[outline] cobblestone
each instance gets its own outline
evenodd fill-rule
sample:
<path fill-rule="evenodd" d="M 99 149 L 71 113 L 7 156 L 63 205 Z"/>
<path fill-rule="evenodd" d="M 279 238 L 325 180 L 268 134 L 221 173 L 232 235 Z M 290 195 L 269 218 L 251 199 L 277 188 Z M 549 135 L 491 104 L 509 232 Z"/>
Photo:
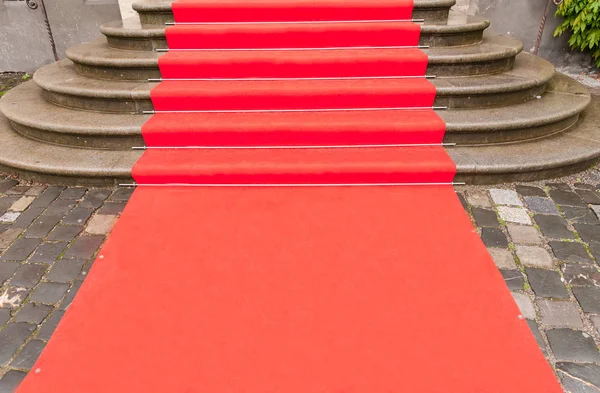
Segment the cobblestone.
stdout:
<path fill-rule="evenodd" d="M 531 225 L 532 223 L 531 219 L 527 213 L 526 209 L 521 208 L 502 206 L 498 206 L 498 213 L 501 219 L 507 222 L 520 224 L 527 225 Z"/>
<path fill-rule="evenodd" d="M 530 246 L 518 245 L 515 247 L 518 258 L 522 264 L 529 267 L 536 267 L 550 269 L 554 267 L 553 260 L 547 250 L 541 247 L 535 246 Z"/>
<path fill-rule="evenodd" d="M 546 299 L 538 299 L 536 302 L 540 310 L 541 319 L 541 323 L 547 326 L 558 327 L 583 328 L 583 322 L 577 306 L 574 302 L 566 301 L 557 301 Z"/>

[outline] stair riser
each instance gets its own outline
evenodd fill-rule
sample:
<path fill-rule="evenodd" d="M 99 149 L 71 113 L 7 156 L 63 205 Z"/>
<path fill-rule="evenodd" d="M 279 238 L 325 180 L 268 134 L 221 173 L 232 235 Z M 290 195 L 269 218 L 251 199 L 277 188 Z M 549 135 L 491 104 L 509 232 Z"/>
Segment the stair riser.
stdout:
<path fill-rule="evenodd" d="M 576 115 L 554 123 L 517 129 L 503 130 L 499 129 L 491 131 L 485 131 L 455 132 L 448 130 L 445 135 L 444 143 L 455 143 L 458 145 L 471 145 L 475 146 L 482 145 L 489 145 L 493 144 L 519 142 L 549 136 L 570 130 L 576 125 L 579 119 L 579 115 Z"/>
<path fill-rule="evenodd" d="M 144 140 L 141 134 L 133 136 L 91 135 L 87 136 L 37 129 L 10 121 L 11 127 L 16 131 L 25 136 L 39 141 L 66 146 L 100 149 L 104 149 L 123 150 L 138 146 L 144 146 Z"/>
<path fill-rule="evenodd" d="M 475 172 L 470 168 L 465 168 L 457 167 L 457 173 L 454 182 L 462 182 L 472 185 L 489 185 L 516 182 L 530 182 L 561 177 L 584 171 L 589 169 L 600 161 L 600 156 L 570 165 L 515 173 L 503 173 L 501 172 L 493 174 L 480 172 Z"/>
<path fill-rule="evenodd" d="M 442 22 L 448 19 L 450 8 L 433 8 L 429 9 L 415 9 L 412 16 L 416 19 L 424 19 L 429 22 Z M 174 21 L 172 12 L 147 12 L 145 11 L 139 12 L 141 23 L 150 24 L 161 24 L 170 23 Z"/>
<path fill-rule="evenodd" d="M 113 186 L 121 184 L 133 184 L 133 179 L 131 173 L 125 174 L 109 174 L 100 174 L 96 176 L 92 176 L 88 174 L 66 174 L 62 175 L 50 173 L 46 173 L 12 167 L 0 164 L 0 171 L 6 173 L 16 174 L 22 179 L 47 184 L 58 184 L 66 186 L 73 185 L 79 185 L 91 187 L 100 187 Z"/>
<path fill-rule="evenodd" d="M 48 101 L 54 104 L 70 108 L 104 112 L 121 113 L 138 113 L 153 110 L 153 106 L 149 97 L 137 99 L 102 98 L 70 95 L 48 91 L 44 91 L 44 98 Z M 514 104 L 535 98 L 535 97 L 544 93 L 545 85 L 532 88 L 520 91 L 512 92 L 503 92 L 481 95 L 448 95 L 438 94 L 434 106 L 446 106 L 450 108 L 466 108 L 500 106 Z"/>
<path fill-rule="evenodd" d="M 463 64 L 458 64 L 430 63 L 425 74 L 441 77 L 474 76 L 494 74 L 503 72 L 512 69 L 515 59 L 513 58 L 507 58 L 494 61 L 481 63 L 476 62 Z M 113 67 L 101 65 L 90 65 L 75 62 L 76 70 L 81 75 L 97 79 L 112 80 L 145 81 L 149 79 L 154 79 L 161 78 L 161 73 L 157 66 L 149 68 L 137 68 Z"/>
<path fill-rule="evenodd" d="M 437 33 L 436 34 L 422 33 L 419 41 L 419 45 L 438 47 L 473 45 L 482 42 L 483 30 L 478 31 L 456 34 L 441 35 Z M 159 49 L 163 49 L 168 47 L 165 37 L 155 37 L 137 38 L 113 36 L 107 36 L 109 46 L 116 49 L 130 50 L 149 51 Z"/>

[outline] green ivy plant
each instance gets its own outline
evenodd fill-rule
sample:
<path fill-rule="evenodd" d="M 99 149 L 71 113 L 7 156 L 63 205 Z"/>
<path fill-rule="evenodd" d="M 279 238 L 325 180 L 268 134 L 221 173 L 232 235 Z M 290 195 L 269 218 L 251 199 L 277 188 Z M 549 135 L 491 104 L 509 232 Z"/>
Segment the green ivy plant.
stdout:
<path fill-rule="evenodd" d="M 578 49 L 582 51 L 590 51 L 598 67 L 600 67 L 600 0 L 564 0 L 558 7 L 556 15 L 564 18 L 564 20 L 557 28 L 554 33 L 554 37 L 559 36 L 566 32 L 572 32 L 572 36 L 569 40 L 569 44 L 572 49 Z"/>

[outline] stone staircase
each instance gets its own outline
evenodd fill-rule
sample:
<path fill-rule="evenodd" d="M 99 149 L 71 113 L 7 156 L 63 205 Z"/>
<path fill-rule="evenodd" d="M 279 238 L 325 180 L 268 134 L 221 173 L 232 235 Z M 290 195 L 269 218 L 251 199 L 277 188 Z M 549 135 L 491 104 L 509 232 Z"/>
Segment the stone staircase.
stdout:
<path fill-rule="evenodd" d="M 522 52 L 523 44 L 516 39 L 491 35 L 485 32 L 491 22 L 481 17 L 464 15 L 450 10 L 456 0 L 415 0 L 415 18 L 423 18 L 421 44 L 430 46 L 428 75 L 437 76 L 432 80 L 438 91 L 436 106 L 448 106 L 438 114 L 447 122 L 446 142 L 457 144 L 447 149 L 457 165 L 457 181 L 485 183 L 553 177 L 584 169 L 600 157 L 600 102 L 591 100 L 588 90 L 575 81 L 555 72 L 553 65 L 541 58 Z M 9 91 L 0 102 L 0 169 L 38 180 L 91 184 L 119 183 L 131 181 L 131 168 L 143 152 L 131 148 L 144 145 L 140 128 L 149 118 L 143 111 L 153 110 L 149 92 L 156 84 L 147 80 L 160 77 L 158 61 L 161 54 L 154 49 L 166 48 L 165 23 L 172 21 L 171 0 L 144 0 L 133 4 L 141 19 L 106 24 L 101 27 L 104 38 L 72 47 L 67 52 L 68 59 L 43 67 L 35 73 L 33 80 Z"/>

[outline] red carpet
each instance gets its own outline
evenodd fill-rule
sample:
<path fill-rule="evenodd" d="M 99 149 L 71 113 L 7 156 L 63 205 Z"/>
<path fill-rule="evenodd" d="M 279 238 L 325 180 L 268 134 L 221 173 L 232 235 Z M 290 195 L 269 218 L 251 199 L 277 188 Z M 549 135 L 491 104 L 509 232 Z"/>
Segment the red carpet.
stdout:
<path fill-rule="evenodd" d="M 159 61 L 164 78 L 195 78 L 216 80 L 164 81 L 151 92 L 157 114 L 142 128 L 148 149 L 132 172 L 139 185 L 80 291 L 19 393 L 145 393 L 150 392 L 209 393 L 382 393 L 386 392 L 451 393 L 558 393 L 562 391 L 504 283 L 451 186 L 456 168 L 442 146 L 445 125 L 432 109 L 436 88 L 424 78 L 428 58 L 412 49 L 331 49 L 335 47 L 417 45 L 418 25 L 390 20 L 411 18 L 412 0 L 182 0 L 172 4 L 177 22 L 203 22 L 198 25 L 177 25 L 166 31 L 170 47 L 202 50 L 171 52 Z M 287 48 L 329 48 L 314 51 Z M 327 23 L 285 23 L 314 21 Z"/>

